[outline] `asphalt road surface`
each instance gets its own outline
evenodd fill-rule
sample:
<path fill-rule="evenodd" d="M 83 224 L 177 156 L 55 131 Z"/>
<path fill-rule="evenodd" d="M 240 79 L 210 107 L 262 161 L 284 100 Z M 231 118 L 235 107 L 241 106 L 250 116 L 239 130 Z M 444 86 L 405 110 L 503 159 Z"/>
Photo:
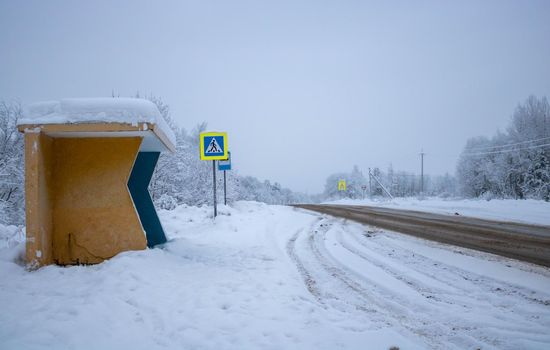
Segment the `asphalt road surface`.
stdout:
<path fill-rule="evenodd" d="M 422 212 L 375 207 L 344 205 L 293 205 L 296 207 L 344 218 L 371 225 L 431 240 L 478 250 L 550 267 L 550 226 L 533 225 L 511 222 L 501 222 L 461 216 L 444 215 Z"/>

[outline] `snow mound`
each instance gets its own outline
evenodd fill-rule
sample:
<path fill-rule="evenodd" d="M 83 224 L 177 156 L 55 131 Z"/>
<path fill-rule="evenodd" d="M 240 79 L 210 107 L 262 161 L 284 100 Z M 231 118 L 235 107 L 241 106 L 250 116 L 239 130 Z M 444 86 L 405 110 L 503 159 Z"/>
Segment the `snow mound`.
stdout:
<path fill-rule="evenodd" d="M 138 123 L 152 123 L 159 127 L 167 136 L 174 145 L 176 141 L 175 135 L 162 116 L 155 104 L 147 100 L 135 98 L 73 98 L 50 101 L 46 101 L 30 104 L 24 108 L 23 117 L 18 121 L 18 125 L 32 124 L 99 123 L 126 123 L 134 125 Z"/>
<path fill-rule="evenodd" d="M 19 227 L 12 225 L 4 225 L 0 224 L 0 248 L 7 248 L 12 247 L 16 245 L 25 241 L 24 230 Z"/>
<path fill-rule="evenodd" d="M 0 261 L 9 263 L 10 264 L 17 263 L 22 266 L 24 266 L 25 249 L 25 234 L 23 228 L 12 225 L 7 225 L 0 224 Z"/>

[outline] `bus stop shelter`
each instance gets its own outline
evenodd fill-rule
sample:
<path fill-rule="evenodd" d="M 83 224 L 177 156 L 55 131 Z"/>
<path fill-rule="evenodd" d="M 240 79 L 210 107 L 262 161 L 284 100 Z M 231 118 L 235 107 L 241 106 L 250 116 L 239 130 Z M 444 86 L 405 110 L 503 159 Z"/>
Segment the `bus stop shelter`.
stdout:
<path fill-rule="evenodd" d="M 166 238 L 149 193 L 148 187 L 160 153 L 175 151 L 175 137 L 155 105 L 147 100 L 124 98 L 102 98 L 98 99 L 69 99 L 39 103 L 28 106 L 18 124 L 19 130 L 24 133 L 25 146 L 26 256 L 28 266 L 32 268 L 54 263 L 62 265 L 99 263 L 123 251 L 144 249 L 165 242 Z"/>

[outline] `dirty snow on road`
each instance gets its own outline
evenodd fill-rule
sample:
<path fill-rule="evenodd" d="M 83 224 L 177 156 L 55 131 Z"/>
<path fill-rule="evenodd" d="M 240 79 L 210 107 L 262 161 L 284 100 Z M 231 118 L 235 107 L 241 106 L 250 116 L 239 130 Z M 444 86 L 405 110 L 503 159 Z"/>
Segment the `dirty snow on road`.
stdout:
<path fill-rule="evenodd" d="M 550 343 L 550 271 L 546 268 L 461 248 L 452 247 L 288 207 L 272 206 L 251 202 L 241 202 L 220 209 L 221 215 L 213 221 L 210 208 L 182 207 L 159 213 L 170 240 L 163 247 L 121 254 L 99 265 L 66 267 L 49 266 L 30 273 L 17 263 L 22 246 L 11 243 L 0 249 L 0 349 L 116 349 L 389 349 L 392 345 L 404 349 L 451 349 L 455 348 L 514 349 L 523 348 L 546 349 Z"/>
<path fill-rule="evenodd" d="M 494 199 L 490 200 L 476 199 L 459 199 L 431 197 L 427 197 L 422 199 L 410 197 L 406 198 L 395 198 L 391 200 L 387 198 L 376 197 L 372 199 L 342 199 L 324 202 L 327 204 L 360 205 L 381 207 L 428 212 L 451 215 L 460 215 L 492 220 L 518 222 L 550 226 L 550 202 L 530 199 L 523 200 L 503 199 Z"/>

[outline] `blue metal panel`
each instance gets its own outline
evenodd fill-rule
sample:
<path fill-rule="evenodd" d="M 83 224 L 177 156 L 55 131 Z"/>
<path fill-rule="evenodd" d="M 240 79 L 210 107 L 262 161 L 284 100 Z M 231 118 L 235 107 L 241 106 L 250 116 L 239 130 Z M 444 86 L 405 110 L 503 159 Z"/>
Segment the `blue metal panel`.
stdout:
<path fill-rule="evenodd" d="M 231 152 L 228 151 L 228 158 L 225 160 L 219 160 L 218 163 L 218 170 L 221 171 L 226 171 L 231 170 Z"/>
<path fill-rule="evenodd" d="M 151 179 L 160 154 L 159 152 L 139 152 L 133 167 L 131 175 L 129 179 L 128 186 L 130 192 L 144 230 L 145 230 L 147 239 L 147 246 L 152 247 L 166 242 L 166 237 L 149 193 L 148 188 Z"/>
<path fill-rule="evenodd" d="M 231 170 L 231 164 L 218 164 L 218 171 L 227 171 Z"/>

